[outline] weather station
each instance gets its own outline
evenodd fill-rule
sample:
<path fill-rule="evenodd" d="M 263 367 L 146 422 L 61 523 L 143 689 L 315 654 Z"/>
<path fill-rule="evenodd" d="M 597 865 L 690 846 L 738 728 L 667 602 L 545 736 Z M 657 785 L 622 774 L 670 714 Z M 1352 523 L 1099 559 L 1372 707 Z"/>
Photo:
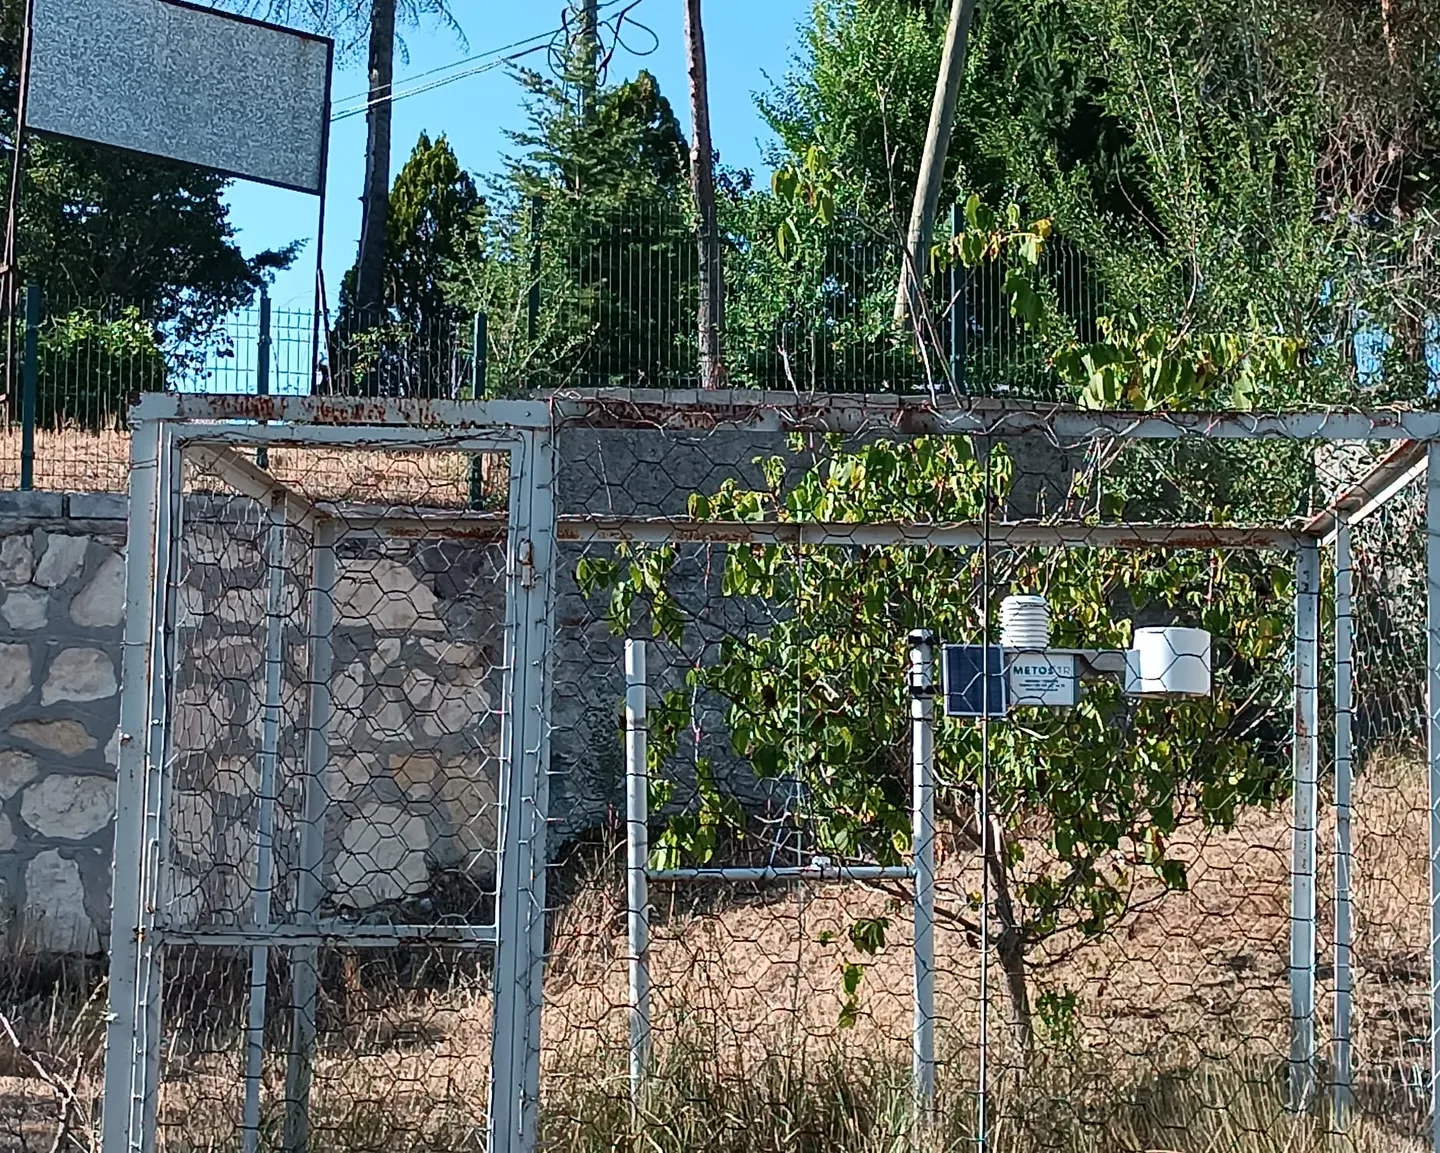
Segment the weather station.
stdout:
<path fill-rule="evenodd" d="M 1053 648 L 1050 644 L 1050 610 L 1045 596 L 1029 594 L 1006 597 L 1001 606 L 1001 632 L 999 645 L 945 644 L 942 649 L 942 694 L 947 717 L 1003 717 L 1013 708 L 1068 708 L 1078 704 L 1084 683 L 1108 677 L 1118 677 L 1127 696 L 1158 699 L 1189 699 L 1209 697 L 1211 689 L 1211 636 L 1204 629 L 1174 626 L 1136 628 L 1130 649 L 1118 650 Z"/>

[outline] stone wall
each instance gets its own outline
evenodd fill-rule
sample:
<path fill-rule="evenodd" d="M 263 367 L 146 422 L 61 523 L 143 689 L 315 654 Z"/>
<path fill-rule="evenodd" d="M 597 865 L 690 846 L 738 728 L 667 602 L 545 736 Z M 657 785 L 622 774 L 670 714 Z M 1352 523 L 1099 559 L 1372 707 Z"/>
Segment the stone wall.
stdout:
<path fill-rule="evenodd" d="M 118 723 L 118 666 L 124 606 L 124 500 L 103 496 L 15 493 L 0 497 L 0 831 L 0 927 L 13 947 L 88 952 L 99 948 L 108 919 L 110 854 Z"/>
<path fill-rule="evenodd" d="M 437 541 L 385 543 L 360 535 L 339 542 L 325 829 L 326 903 L 334 912 L 482 917 L 495 872 L 498 812 L 501 640 L 504 611 L 504 551 L 499 545 Z M 104 947 L 108 929 L 124 586 L 125 501 L 121 497 L 17 493 L 0 496 L 0 941 L 13 950 L 93 952 Z M 255 867 L 266 685 L 267 521 L 253 501 L 189 499 L 175 585 L 169 820 L 171 866 L 162 916 L 176 926 L 238 925 L 255 915 Z M 294 898 L 305 731 L 309 544 L 296 533 L 283 559 L 275 779 L 273 916 L 281 917 Z"/>

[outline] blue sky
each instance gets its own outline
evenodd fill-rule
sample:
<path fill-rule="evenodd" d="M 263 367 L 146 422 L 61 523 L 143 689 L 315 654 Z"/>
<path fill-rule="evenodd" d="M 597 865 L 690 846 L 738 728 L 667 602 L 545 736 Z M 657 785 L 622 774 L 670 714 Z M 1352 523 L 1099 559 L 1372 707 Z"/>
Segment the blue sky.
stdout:
<path fill-rule="evenodd" d="M 753 94 L 784 73 L 797 45 L 797 26 L 810 15 L 810 0 L 707 0 L 705 15 L 714 137 L 727 165 L 759 168 L 767 131 L 754 109 Z M 395 103 L 391 176 L 406 159 L 420 131 L 448 136 L 463 166 L 478 176 L 497 170 L 509 145 L 503 131 L 523 125 L 521 95 L 508 70 L 497 68 Z M 520 41 L 558 27 L 565 0 L 450 0 L 469 45 L 444 29 L 405 30 L 409 62 L 397 60 L 397 91 L 406 88 L 405 77 L 435 69 L 461 58 Z M 240 182 L 226 193 L 239 242 L 247 255 L 297 239 L 309 242 L 294 268 L 277 279 L 273 292 L 277 307 L 309 307 L 312 297 L 316 201 L 306 195 Z M 365 121 L 361 114 L 334 123 L 331 140 L 324 264 L 327 290 L 333 303 L 341 276 L 354 260 L 359 226 Z M 637 52 L 654 47 L 654 53 L 643 57 L 621 50 L 612 64 L 612 78 L 646 68 L 656 74 L 688 132 L 681 0 L 641 0 L 632 17 L 654 30 L 654 39 L 638 28 L 628 27 L 625 39 Z M 340 59 L 334 81 L 335 105 L 341 110 L 365 89 L 362 59 Z M 543 64 L 544 53 L 536 53 L 526 63 Z"/>

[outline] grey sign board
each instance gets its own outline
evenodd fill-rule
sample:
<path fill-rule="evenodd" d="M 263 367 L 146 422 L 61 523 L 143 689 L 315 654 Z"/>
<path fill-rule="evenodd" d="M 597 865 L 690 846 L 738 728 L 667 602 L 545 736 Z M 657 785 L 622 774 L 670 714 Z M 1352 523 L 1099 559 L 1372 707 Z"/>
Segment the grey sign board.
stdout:
<path fill-rule="evenodd" d="M 318 193 L 323 181 L 332 51 L 331 40 L 171 0 L 34 0 L 27 125 L 34 129 L 190 163 L 238 177 Z"/>

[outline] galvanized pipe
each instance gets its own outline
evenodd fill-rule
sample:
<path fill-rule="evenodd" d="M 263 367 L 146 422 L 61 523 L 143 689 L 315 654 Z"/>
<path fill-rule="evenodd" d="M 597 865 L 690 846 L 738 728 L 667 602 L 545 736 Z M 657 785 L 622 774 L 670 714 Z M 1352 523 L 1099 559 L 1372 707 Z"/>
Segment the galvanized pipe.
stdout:
<path fill-rule="evenodd" d="M 315 523 L 311 544 L 311 586 L 309 604 L 307 673 L 308 679 L 307 724 L 303 768 L 303 788 L 295 914 L 297 933 L 321 931 L 316 916 L 324 891 L 324 824 L 329 801 L 325 786 L 331 716 L 330 683 L 333 665 L 334 591 L 337 572 L 335 548 L 336 524 L 322 518 Z M 305 1153 L 309 1144 L 309 1094 L 315 1042 L 318 989 L 318 953 L 314 942 L 297 941 L 291 952 L 292 1019 L 286 1071 L 285 1110 L 283 1141 L 286 1153 Z M 361 947 L 364 942 L 351 935 L 344 942 L 351 947 Z M 386 927 L 381 936 L 400 937 L 393 927 Z M 347 933 L 363 931 L 361 926 L 351 926 Z"/>
<path fill-rule="evenodd" d="M 1290 935 L 1290 967 L 1291 1034 L 1289 1087 L 1291 1108 L 1299 1112 L 1313 1100 L 1315 1068 L 1316 849 L 1318 744 L 1317 733 L 1318 689 L 1319 546 L 1313 541 L 1298 553 L 1295 592 L 1295 630 L 1293 763 L 1292 900 Z"/>
<path fill-rule="evenodd" d="M 650 1059 L 649 967 L 648 824 L 648 746 L 646 642 L 628 639 L 625 644 L 626 697 L 625 702 L 627 831 L 627 921 L 629 952 L 629 1068 L 632 1108 L 638 1110 Z"/>
<path fill-rule="evenodd" d="M 1335 542 L 1335 671 L 1334 675 L 1335 773 L 1334 811 L 1335 815 L 1335 868 L 1333 1106 L 1337 1125 L 1343 1130 L 1347 1125 L 1353 1101 L 1351 1024 L 1352 1018 L 1352 970 L 1351 816 L 1353 773 L 1353 578 L 1350 521 L 1346 517 L 1337 522 Z"/>
<path fill-rule="evenodd" d="M 935 1104 L 935 976 L 934 931 L 935 922 L 934 715 L 935 677 L 934 673 L 935 635 L 927 630 L 909 634 L 909 685 L 912 738 L 912 801 L 914 894 L 912 1078 L 917 1125 L 926 1127 L 932 1118 Z"/>
<path fill-rule="evenodd" d="M 286 543 L 285 501 L 278 495 L 270 505 L 267 550 L 267 591 L 265 615 L 265 673 L 261 741 L 258 759 L 258 803 L 256 841 L 256 867 L 253 918 L 256 926 L 268 927 L 274 881 L 274 833 L 276 796 L 278 785 L 278 747 L 281 716 L 284 616 L 284 558 Z M 264 1030 L 267 999 L 269 948 L 263 943 L 251 947 L 247 1015 L 242 1122 L 242 1148 L 245 1153 L 256 1153 L 260 1139 L 260 1100 L 263 1077 Z"/>

